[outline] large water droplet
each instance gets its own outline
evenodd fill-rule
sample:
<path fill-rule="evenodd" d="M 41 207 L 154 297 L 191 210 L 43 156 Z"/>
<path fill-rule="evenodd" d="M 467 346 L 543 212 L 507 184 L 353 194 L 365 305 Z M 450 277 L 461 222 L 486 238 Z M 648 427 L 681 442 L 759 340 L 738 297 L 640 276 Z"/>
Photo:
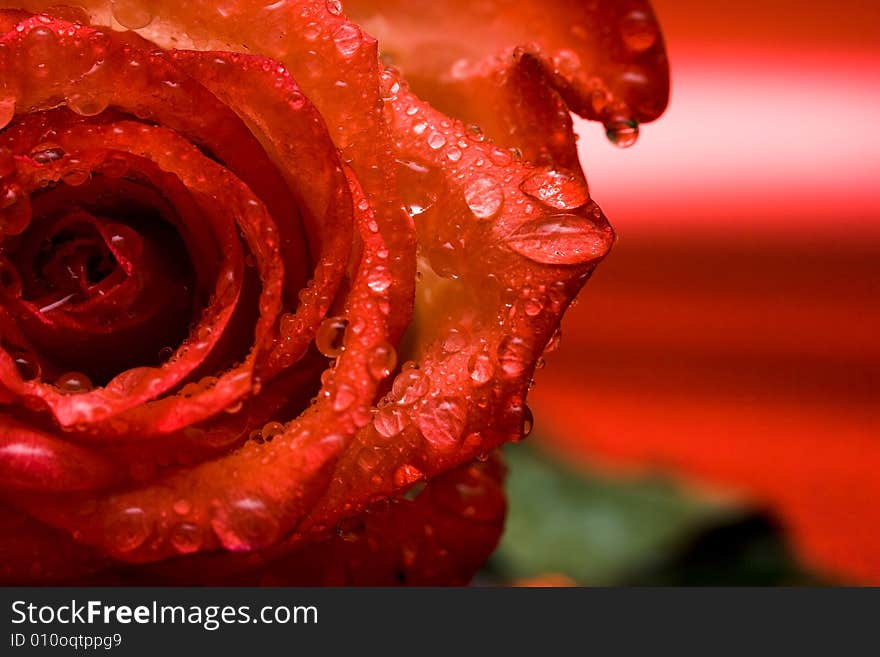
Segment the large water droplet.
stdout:
<path fill-rule="evenodd" d="M 379 434 L 386 438 L 391 438 L 400 434 L 409 424 L 409 416 L 403 411 L 393 405 L 388 405 L 378 409 L 373 418 L 373 423 L 374 427 Z"/>
<path fill-rule="evenodd" d="M 442 190 L 443 176 L 441 172 L 425 164 L 409 160 L 398 160 L 397 183 L 398 191 L 411 217 L 415 217 L 422 214 L 428 210 L 436 203 L 439 191 Z"/>
<path fill-rule="evenodd" d="M 420 409 L 414 420 L 425 439 L 432 448 L 439 450 L 446 450 L 452 448 L 458 444 L 463 432 L 467 416 L 467 406 L 463 401 L 457 398 L 451 397 L 437 400 L 432 399 Z"/>
<path fill-rule="evenodd" d="M 88 117 L 98 115 L 108 107 L 109 99 L 103 96 L 87 94 L 74 94 L 67 99 L 67 105 L 70 110 L 80 115 Z"/>
<path fill-rule="evenodd" d="M 342 317 L 331 317 L 324 320 L 319 327 L 316 333 L 315 342 L 318 349 L 323 355 L 332 358 L 338 357 L 344 350 L 344 338 L 346 329 L 349 323 L 348 320 Z"/>
<path fill-rule="evenodd" d="M 29 156 L 33 161 L 41 165 L 47 164 L 61 159 L 66 155 L 64 150 L 60 145 L 53 143 L 47 142 L 38 145 L 30 151 Z"/>
<path fill-rule="evenodd" d="M 135 30 L 143 28 L 149 25 L 152 21 L 154 16 L 151 10 L 140 0 L 112 0 L 111 5 L 111 11 L 114 18 L 119 24 L 129 29 Z"/>
<path fill-rule="evenodd" d="M 575 214 L 557 214 L 537 218 L 522 225 L 507 238 L 507 246 L 521 255 L 535 262 L 551 265 L 577 265 L 601 258 L 606 255 L 613 242 L 613 234 L 610 229 L 599 226 L 585 217 Z"/>
<path fill-rule="evenodd" d="M 221 544 L 229 551 L 244 551 L 265 547 L 275 542 L 280 532 L 280 526 L 278 520 L 261 499 L 252 495 L 243 495 L 233 500 L 218 503 L 215 507 L 211 525 Z"/>
<path fill-rule="evenodd" d="M 523 192 L 547 206 L 562 210 L 574 209 L 582 206 L 589 201 L 589 193 L 585 182 L 581 179 L 568 172 L 549 169 L 536 172 L 524 180 L 520 187 Z"/>
<path fill-rule="evenodd" d="M 620 32 L 623 42 L 630 51 L 637 54 L 647 51 L 656 43 L 658 35 L 655 22 L 645 13 L 639 10 L 633 10 L 626 14 L 620 21 Z"/>
<path fill-rule="evenodd" d="M 490 219 L 497 215 L 504 203 L 504 193 L 499 183 L 490 177 L 481 177 L 473 180 L 467 185 L 464 191 L 464 198 L 469 208 L 475 217 L 483 220 Z"/>
<path fill-rule="evenodd" d="M 396 377 L 392 386 L 392 395 L 402 404 L 411 404 L 421 398 L 428 392 L 429 386 L 429 380 L 421 371 L 414 366 L 410 365 L 409 367 L 405 366 L 397 377 Z"/>
<path fill-rule="evenodd" d="M 87 392 L 93 388 L 92 383 L 88 376 L 80 372 L 69 372 L 62 375 L 56 380 L 55 385 L 61 392 L 72 394 L 82 393 Z"/>
<path fill-rule="evenodd" d="M 517 377 L 524 373 L 530 364 L 531 353 L 527 342 L 520 337 L 507 335 L 503 338 L 499 344 L 498 351 L 498 359 L 502 369 L 508 376 Z"/>
<path fill-rule="evenodd" d="M 639 135 L 639 127 L 638 122 L 633 119 L 627 118 L 614 118 L 605 123 L 606 136 L 612 144 L 621 148 L 627 148 L 633 145 L 637 142 Z"/>
<path fill-rule="evenodd" d="M 483 385 L 491 381 L 494 374 L 494 366 L 489 356 L 484 353 L 474 354 L 469 360 L 468 365 L 468 371 L 473 382 L 478 385 Z"/>
<path fill-rule="evenodd" d="M 130 507 L 123 510 L 111 520 L 107 530 L 107 535 L 111 542 L 114 550 L 123 553 L 128 553 L 138 548 L 144 543 L 151 533 L 151 527 L 146 512 L 138 507 Z"/>
<path fill-rule="evenodd" d="M 380 380 L 390 375 L 396 366 L 397 362 L 397 354 L 395 348 L 389 344 L 385 343 L 376 347 L 371 353 L 368 359 L 368 368 L 371 374 L 375 379 Z"/>
<path fill-rule="evenodd" d="M 336 46 L 337 51 L 345 57 L 351 57 L 360 47 L 362 38 L 360 30 L 357 26 L 351 23 L 341 23 L 333 32 L 332 37 Z"/>
<path fill-rule="evenodd" d="M 170 541 L 175 550 L 181 554 L 189 554 L 197 552 L 202 547 L 203 541 L 203 537 L 202 530 L 197 525 L 187 522 L 182 522 L 173 526 L 170 531 Z"/>

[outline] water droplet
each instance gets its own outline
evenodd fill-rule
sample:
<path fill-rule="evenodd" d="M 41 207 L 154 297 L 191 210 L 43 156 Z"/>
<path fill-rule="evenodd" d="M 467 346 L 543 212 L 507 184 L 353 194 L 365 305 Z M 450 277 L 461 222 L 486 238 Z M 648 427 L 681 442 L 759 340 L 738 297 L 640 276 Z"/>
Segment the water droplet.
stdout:
<path fill-rule="evenodd" d="M 386 438 L 391 438 L 400 434 L 409 424 L 409 416 L 399 408 L 390 405 L 377 409 L 373 419 L 373 424 L 378 434 Z"/>
<path fill-rule="evenodd" d="M 333 32 L 332 37 L 336 46 L 337 51 L 345 57 L 351 57 L 360 47 L 362 38 L 360 30 L 357 26 L 351 23 L 341 23 Z"/>
<path fill-rule="evenodd" d="M 626 14 L 620 21 L 620 33 L 624 43 L 630 51 L 637 54 L 647 51 L 656 43 L 658 35 L 656 24 L 647 14 L 639 10 L 633 10 Z"/>
<path fill-rule="evenodd" d="M 332 15 L 339 15 L 343 12 L 342 3 L 338 0 L 327 0 L 326 5 L 327 11 Z"/>
<path fill-rule="evenodd" d="M 483 353 L 479 353 L 473 355 L 469 360 L 468 365 L 468 369 L 471 379 L 478 385 L 484 385 L 490 381 L 494 374 L 494 366 L 488 355 Z"/>
<path fill-rule="evenodd" d="M 377 346 L 371 353 L 368 360 L 368 368 L 371 374 L 375 379 L 380 380 L 390 375 L 396 366 L 397 362 L 397 353 L 393 346 L 386 343 Z"/>
<path fill-rule="evenodd" d="M 529 366 L 531 355 L 529 347 L 525 340 L 519 337 L 508 335 L 503 338 L 499 344 L 498 351 L 498 359 L 502 369 L 508 376 L 517 377 L 523 374 Z"/>
<path fill-rule="evenodd" d="M 197 552 L 202 547 L 203 541 L 202 530 L 197 525 L 187 522 L 183 522 L 175 525 L 171 528 L 169 537 L 172 545 L 177 552 L 181 554 L 191 554 Z"/>
<path fill-rule="evenodd" d="M 144 543 L 151 533 L 151 527 L 146 512 L 138 507 L 130 507 L 125 509 L 111 520 L 107 530 L 107 535 L 111 542 L 114 550 L 123 553 L 128 553 L 140 547 Z"/>
<path fill-rule="evenodd" d="M 461 331 L 453 328 L 448 332 L 443 341 L 443 348 L 445 352 L 451 354 L 458 353 L 467 346 L 467 338 Z"/>
<path fill-rule="evenodd" d="M 280 532 L 280 525 L 275 515 L 267 507 L 263 500 L 255 496 L 246 494 L 232 500 L 216 504 L 210 524 L 223 547 L 231 551 L 243 551 L 256 549 L 268 546 L 276 541 Z"/>
<path fill-rule="evenodd" d="M 26 353 L 19 353 L 14 356 L 14 361 L 19 372 L 23 380 L 28 381 L 39 379 L 42 373 L 41 367 L 39 361 L 32 354 Z"/>
<path fill-rule="evenodd" d="M 557 328 L 551 336 L 548 341 L 543 353 L 547 354 L 555 352 L 559 347 L 561 340 L 561 329 Z"/>
<path fill-rule="evenodd" d="M 438 190 L 442 189 L 442 182 L 443 176 L 438 170 L 418 162 L 406 160 L 398 160 L 397 181 L 398 191 L 411 217 L 415 217 L 422 214 L 431 208 L 436 203 Z"/>
<path fill-rule="evenodd" d="M 5 128 L 12 120 L 14 116 L 16 103 L 14 98 L 8 97 L 0 97 L 0 129 Z"/>
<path fill-rule="evenodd" d="M 402 404 L 411 404 L 421 398 L 428 392 L 429 386 L 429 380 L 420 370 L 413 367 L 405 367 L 396 378 L 392 386 L 392 395 Z"/>
<path fill-rule="evenodd" d="M 410 464 L 404 464 L 395 469 L 393 476 L 393 483 L 396 488 L 402 488 L 413 484 L 423 478 L 424 474 L 421 470 Z"/>
<path fill-rule="evenodd" d="M 522 438 L 528 437 L 531 433 L 533 429 L 534 423 L 534 419 L 533 414 L 530 408 L 526 404 L 523 408 L 522 433 Z"/>
<path fill-rule="evenodd" d="M 462 151 L 460 149 L 453 146 L 446 150 L 446 157 L 452 162 L 457 162 L 461 159 L 462 155 Z"/>
<path fill-rule="evenodd" d="M 482 130 L 479 125 L 473 124 L 469 124 L 466 129 L 467 129 L 468 137 L 477 142 L 481 142 L 485 141 L 485 136 Z"/>
<path fill-rule="evenodd" d="M 383 267 L 381 268 L 377 268 L 372 272 L 367 285 L 375 293 L 380 294 L 388 290 L 393 281 L 390 273 Z"/>
<path fill-rule="evenodd" d="M 627 148 L 633 145 L 637 142 L 639 134 L 639 126 L 637 121 L 627 118 L 615 118 L 610 120 L 605 124 L 606 136 L 614 145 L 623 148 Z"/>
<path fill-rule="evenodd" d="M 507 246 L 521 255 L 535 262 L 550 265 L 574 265 L 586 263 L 600 258 L 607 254 L 613 243 L 613 232 L 580 215 L 574 214 L 556 214 L 541 217 L 523 224 L 507 238 Z"/>
<path fill-rule="evenodd" d="M 504 194 L 502 188 L 493 178 L 481 177 L 473 180 L 468 184 L 464 191 L 465 200 L 470 210 L 476 218 L 485 220 L 490 219 L 497 215 L 504 203 Z"/>
<path fill-rule="evenodd" d="M 61 159 L 65 156 L 65 150 L 60 146 L 53 143 L 44 143 L 39 145 L 30 151 L 29 156 L 35 163 L 42 165 L 57 161 Z"/>
<path fill-rule="evenodd" d="M 429 147 L 435 150 L 442 148 L 446 143 L 446 138 L 443 134 L 435 132 L 430 135 L 428 139 L 428 143 Z"/>
<path fill-rule="evenodd" d="M 72 394 L 87 392 L 93 388 L 92 383 L 88 376 L 80 372 L 69 372 L 62 375 L 56 380 L 55 385 L 61 392 Z"/>
<path fill-rule="evenodd" d="M 414 420 L 425 439 L 432 448 L 439 450 L 446 450 L 457 446 L 463 433 L 467 416 L 467 406 L 462 400 L 452 397 L 436 400 L 432 399 L 420 409 Z"/>
<path fill-rule="evenodd" d="M 318 349 L 324 356 L 331 358 L 339 357 L 344 350 L 344 336 L 349 323 L 347 319 L 340 317 L 331 317 L 324 320 L 319 327 L 316 333 L 315 342 Z"/>
<path fill-rule="evenodd" d="M 67 99 L 67 105 L 70 110 L 80 115 L 88 117 L 97 115 L 104 111 L 108 107 L 109 101 L 107 97 L 85 94 L 74 94 Z"/>
<path fill-rule="evenodd" d="M 140 29 L 147 26 L 152 22 L 154 17 L 152 11 L 140 0 L 112 0 L 111 5 L 111 11 L 114 18 L 120 25 L 129 29 L 134 30 Z"/>
<path fill-rule="evenodd" d="M 265 424 L 261 431 L 261 438 L 265 441 L 270 441 L 277 436 L 283 433 L 285 429 L 284 424 L 274 421 Z"/>
<path fill-rule="evenodd" d="M 536 172 L 524 180 L 520 187 L 523 192 L 547 206 L 562 210 L 572 209 L 580 207 L 587 203 L 590 199 L 588 189 L 584 181 L 568 172 L 549 169 Z"/>

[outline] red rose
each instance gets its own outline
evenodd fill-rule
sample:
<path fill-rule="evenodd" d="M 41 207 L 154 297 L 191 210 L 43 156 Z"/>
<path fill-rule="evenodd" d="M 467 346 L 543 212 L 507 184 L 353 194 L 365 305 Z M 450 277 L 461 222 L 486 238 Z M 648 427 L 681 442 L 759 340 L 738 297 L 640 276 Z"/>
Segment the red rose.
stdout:
<path fill-rule="evenodd" d="M 7 582 L 465 583 L 495 545 L 503 520 L 502 468 L 490 454 L 496 446 L 527 434 L 531 421 L 524 397 L 540 354 L 552 340 L 562 313 L 612 243 L 613 232 L 590 196 L 576 158 L 568 108 L 606 123 L 612 138 L 627 140 L 639 121 L 655 118 L 666 104 L 667 69 L 659 33 L 647 5 L 524 2 L 507 11 L 463 3 L 381 3 L 381 12 L 354 1 L 349 22 L 337 2 L 156 3 L 149 0 L 82 1 L 86 11 L 31 1 L 0 13 L 0 506 L 2 579 Z M 381 68 L 380 49 L 434 105 L 415 96 L 395 68 Z"/>

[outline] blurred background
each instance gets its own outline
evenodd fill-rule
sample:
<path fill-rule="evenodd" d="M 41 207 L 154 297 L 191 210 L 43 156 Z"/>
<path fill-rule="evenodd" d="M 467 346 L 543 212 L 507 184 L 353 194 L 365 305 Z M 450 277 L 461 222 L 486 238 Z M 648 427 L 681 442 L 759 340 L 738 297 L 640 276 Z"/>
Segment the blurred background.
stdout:
<path fill-rule="evenodd" d="M 621 151 L 606 141 L 601 126 L 578 121 L 581 156 L 594 196 L 617 229 L 619 241 L 565 318 L 561 346 L 538 376 L 530 400 L 537 421 L 534 438 L 509 450 L 511 510 L 506 536 L 485 573 L 484 580 L 593 584 L 880 584 L 880 131 L 880 3 L 854 0 L 653 0 L 671 60 L 672 98 L 667 114 L 645 127 L 636 146 Z"/>

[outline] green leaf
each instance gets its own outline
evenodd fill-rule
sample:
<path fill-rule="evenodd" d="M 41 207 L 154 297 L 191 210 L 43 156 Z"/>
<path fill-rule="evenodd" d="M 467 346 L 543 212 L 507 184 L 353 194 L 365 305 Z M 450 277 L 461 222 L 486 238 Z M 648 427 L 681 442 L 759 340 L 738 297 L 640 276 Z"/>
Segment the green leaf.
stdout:
<path fill-rule="evenodd" d="M 496 581 L 506 582 L 553 573 L 566 575 L 582 585 L 735 583 L 754 584 L 796 581 L 798 572 L 772 523 L 756 524 L 751 510 L 689 491 L 667 479 L 656 476 L 616 477 L 568 467 L 521 443 L 505 449 L 510 471 L 507 487 L 510 507 L 505 533 L 486 573 Z M 727 533 L 742 540 L 731 542 L 735 549 L 724 549 L 705 537 L 736 527 L 745 522 L 749 531 Z M 704 542 L 709 548 L 709 554 L 699 548 Z"/>

